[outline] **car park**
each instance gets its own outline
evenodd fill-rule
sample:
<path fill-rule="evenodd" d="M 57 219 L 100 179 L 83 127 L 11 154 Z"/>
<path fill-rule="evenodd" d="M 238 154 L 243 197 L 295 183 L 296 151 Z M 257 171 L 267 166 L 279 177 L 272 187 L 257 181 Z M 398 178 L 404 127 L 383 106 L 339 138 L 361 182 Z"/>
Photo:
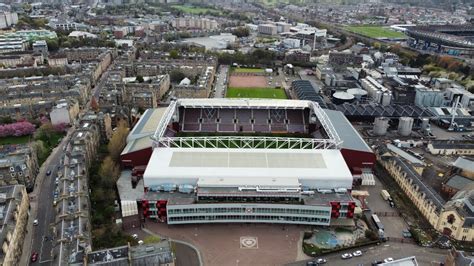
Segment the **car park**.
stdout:
<path fill-rule="evenodd" d="M 355 257 L 358 257 L 362 255 L 362 252 L 359 250 L 356 251 L 351 254 Z"/>
<path fill-rule="evenodd" d="M 342 254 L 341 257 L 343 259 L 348 259 L 352 258 L 352 254 L 348 253 L 344 253 L 346 254 Z"/>

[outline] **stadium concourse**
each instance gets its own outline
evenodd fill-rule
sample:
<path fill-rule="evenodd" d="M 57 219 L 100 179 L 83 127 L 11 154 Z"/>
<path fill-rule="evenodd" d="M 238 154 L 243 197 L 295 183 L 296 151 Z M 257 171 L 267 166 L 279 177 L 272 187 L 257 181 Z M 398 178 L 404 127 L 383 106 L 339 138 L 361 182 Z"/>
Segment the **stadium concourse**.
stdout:
<path fill-rule="evenodd" d="M 330 225 L 334 223 L 352 224 L 356 205 L 351 195 L 352 185 L 364 178 L 369 177 L 375 162 L 375 155 L 341 112 L 323 109 L 315 102 L 298 100 L 214 99 L 178 99 L 165 108 L 147 110 L 127 137 L 127 145 L 120 156 L 125 169 L 117 183 L 124 226 L 138 226 L 147 219 L 170 224 L 221 223 L 269 223 L 315 225 Z"/>

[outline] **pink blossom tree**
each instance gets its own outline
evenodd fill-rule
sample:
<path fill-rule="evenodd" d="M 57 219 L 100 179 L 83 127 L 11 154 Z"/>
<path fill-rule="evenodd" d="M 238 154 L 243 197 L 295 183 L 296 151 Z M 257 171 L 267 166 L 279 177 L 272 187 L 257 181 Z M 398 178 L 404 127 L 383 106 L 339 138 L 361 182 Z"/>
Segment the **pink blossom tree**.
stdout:
<path fill-rule="evenodd" d="M 11 123 L 13 124 L 0 125 L 0 137 L 13 136 L 19 136 L 30 135 L 34 133 L 35 131 L 35 126 L 31 123 L 27 121 L 20 121 L 22 122 Z"/>

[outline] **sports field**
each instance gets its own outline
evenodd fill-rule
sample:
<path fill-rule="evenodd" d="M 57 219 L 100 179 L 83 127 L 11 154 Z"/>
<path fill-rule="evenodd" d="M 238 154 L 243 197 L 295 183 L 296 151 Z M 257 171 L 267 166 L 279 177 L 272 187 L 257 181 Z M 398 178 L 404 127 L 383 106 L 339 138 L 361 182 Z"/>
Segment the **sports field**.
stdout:
<path fill-rule="evenodd" d="M 185 13 L 198 15 L 199 14 L 203 14 L 209 11 L 210 12 L 217 13 L 221 13 L 220 11 L 215 9 L 209 8 L 199 7 L 184 5 L 172 5 L 172 7 L 177 9 Z"/>
<path fill-rule="evenodd" d="M 240 73 L 263 73 L 264 71 L 264 69 L 258 68 L 233 68 L 233 72 Z"/>
<path fill-rule="evenodd" d="M 287 99 L 287 97 L 284 90 L 283 89 L 265 88 L 255 88 L 251 87 L 247 88 L 238 88 L 228 87 L 226 97 L 229 98 L 259 98 L 282 99 Z"/>
<path fill-rule="evenodd" d="M 406 37 L 406 35 L 400 32 L 395 31 L 384 27 L 378 26 L 346 26 L 345 29 L 352 32 L 372 38 L 402 38 Z"/>

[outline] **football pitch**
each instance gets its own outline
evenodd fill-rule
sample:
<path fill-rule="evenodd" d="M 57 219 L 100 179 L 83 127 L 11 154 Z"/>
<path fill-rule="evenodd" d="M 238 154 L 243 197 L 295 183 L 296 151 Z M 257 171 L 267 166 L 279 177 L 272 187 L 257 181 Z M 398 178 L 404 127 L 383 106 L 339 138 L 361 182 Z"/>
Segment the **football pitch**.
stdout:
<path fill-rule="evenodd" d="M 345 29 L 351 32 L 352 32 L 369 37 L 374 38 L 402 38 L 406 37 L 406 35 L 400 32 L 395 31 L 384 27 L 378 26 L 349 26 L 345 27 Z"/>
<path fill-rule="evenodd" d="M 267 88 L 238 88 L 228 87 L 226 97 L 229 98 L 260 98 L 281 99 L 287 99 L 286 93 L 283 89 Z"/>

